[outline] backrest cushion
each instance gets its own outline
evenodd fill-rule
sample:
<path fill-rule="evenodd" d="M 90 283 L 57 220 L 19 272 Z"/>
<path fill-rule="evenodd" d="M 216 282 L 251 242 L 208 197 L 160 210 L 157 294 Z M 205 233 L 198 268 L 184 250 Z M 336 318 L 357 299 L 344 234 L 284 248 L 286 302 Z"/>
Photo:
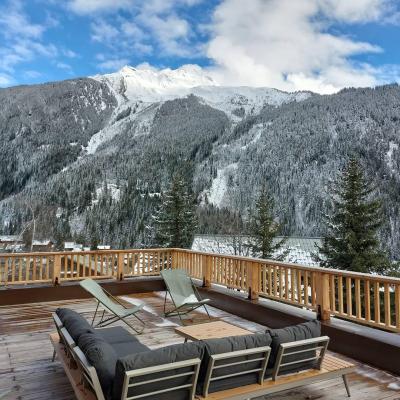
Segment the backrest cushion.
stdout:
<path fill-rule="evenodd" d="M 188 342 L 140 353 L 128 355 L 119 359 L 116 365 L 113 396 L 113 400 L 120 400 L 126 371 L 150 367 L 198 358 L 202 359 L 204 345 L 200 342 Z M 182 377 L 156 382 L 130 388 L 128 392 L 128 397 L 165 389 L 175 386 L 187 384 L 191 382 L 193 378 L 192 376 L 184 376 Z M 158 394 L 152 397 L 146 397 L 161 400 L 167 400 L 171 399 L 178 400 L 186 400 L 190 397 L 188 389 L 182 389 L 180 390 Z M 181 373 L 190 370 L 181 369 L 179 370 L 170 370 L 166 372 L 156 373 L 136 378 L 135 382 L 145 381 L 151 379 L 155 379 L 176 373 Z"/>
<path fill-rule="evenodd" d="M 76 312 L 72 310 L 68 309 L 57 309 L 56 312 L 68 332 L 76 343 L 78 343 L 79 338 L 83 333 L 87 333 L 94 332 L 94 330 L 83 316 Z"/>
<path fill-rule="evenodd" d="M 95 368 L 106 400 L 112 398 L 113 385 L 115 373 L 115 368 L 118 357 L 111 345 L 107 343 L 104 339 L 95 333 L 82 333 L 77 344 L 86 357 L 91 365 Z"/>
<path fill-rule="evenodd" d="M 280 344 L 319 337 L 321 336 L 321 326 L 320 322 L 316 320 L 312 320 L 304 323 L 280 329 L 268 330 L 267 331 L 271 336 L 272 340 L 271 347 L 271 353 L 268 364 L 268 368 L 274 368 Z M 292 366 L 282 367 L 281 372 L 287 371 L 288 372 L 298 371 L 315 367 L 315 361 L 300 363 Z M 310 350 L 310 352 L 302 353 L 298 355 L 288 356 L 284 358 L 283 362 L 289 362 L 296 361 L 302 358 L 315 357 L 315 350 Z M 310 348 L 313 349 L 315 346 L 311 344 Z"/>
<path fill-rule="evenodd" d="M 211 360 L 211 355 L 214 355 L 236 351 L 256 348 L 259 347 L 270 346 L 272 339 L 268 333 L 256 334 L 229 337 L 217 339 L 209 339 L 203 341 L 205 348 L 200 370 L 197 388 L 197 393 L 201 394 L 204 388 L 208 365 Z M 223 379 L 212 381 L 208 389 L 209 393 L 255 383 L 258 382 L 259 372 L 245 374 Z M 216 369 L 213 374 L 214 377 L 241 372 L 247 370 L 259 368 L 261 364 L 260 360 L 251 362 L 252 359 L 259 358 L 260 354 L 246 356 L 237 357 L 228 361 L 219 361 L 216 363 L 230 363 L 239 361 L 248 360 L 248 363 L 225 367 Z"/>

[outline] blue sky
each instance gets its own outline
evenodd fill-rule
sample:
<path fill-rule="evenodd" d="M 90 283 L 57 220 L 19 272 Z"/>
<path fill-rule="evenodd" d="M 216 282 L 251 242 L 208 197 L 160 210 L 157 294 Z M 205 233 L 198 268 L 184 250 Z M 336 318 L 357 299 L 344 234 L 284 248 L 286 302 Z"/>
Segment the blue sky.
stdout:
<path fill-rule="evenodd" d="M 219 83 L 229 85 L 271 86 L 284 90 L 311 90 L 323 93 L 331 93 L 347 86 L 369 86 L 400 81 L 400 53 L 397 48 L 400 38 L 400 1 L 394 0 L 155 0 L 0 0 L 0 86 L 37 83 L 117 71 L 125 64 L 142 67 L 175 68 L 185 64 L 198 64 Z"/>

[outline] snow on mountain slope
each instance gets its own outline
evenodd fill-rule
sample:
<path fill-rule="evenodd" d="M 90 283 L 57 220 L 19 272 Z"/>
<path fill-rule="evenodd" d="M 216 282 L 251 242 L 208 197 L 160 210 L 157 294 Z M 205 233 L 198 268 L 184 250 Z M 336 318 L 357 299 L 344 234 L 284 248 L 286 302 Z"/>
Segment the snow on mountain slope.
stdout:
<path fill-rule="evenodd" d="M 279 106 L 284 103 L 294 101 L 301 101 L 311 96 L 311 92 L 302 92 L 288 93 L 269 88 L 239 87 L 229 87 L 219 86 L 201 67 L 194 65 L 186 65 L 174 70 L 168 68 L 163 70 L 145 69 L 138 69 L 127 66 L 115 73 L 94 76 L 93 78 L 109 85 L 112 91 L 127 102 L 159 102 L 187 96 L 193 94 L 201 98 L 209 105 L 225 112 L 233 119 L 239 119 L 246 114 L 256 113 L 265 105 Z"/>
<path fill-rule="evenodd" d="M 137 102 L 131 106 L 122 104 L 117 107 L 113 114 L 110 124 L 106 125 L 103 129 L 91 137 L 85 150 L 87 154 L 94 154 L 102 144 L 110 140 L 117 135 L 122 133 L 128 129 L 134 132 L 135 136 L 138 135 L 147 134 L 150 130 L 152 121 L 159 106 L 159 103 L 145 103 Z"/>
<path fill-rule="evenodd" d="M 245 115 L 256 114 L 266 105 L 278 106 L 284 103 L 295 101 L 302 101 L 313 95 L 309 92 L 302 92 L 288 93 L 272 88 L 238 87 L 208 86 L 194 87 L 190 92 L 195 95 L 202 98 L 209 105 L 224 112 L 234 120 L 240 119 Z"/>
<path fill-rule="evenodd" d="M 126 66 L 119 71 L 115 73 L 94 76 L 93 79 L 108 83 L 115 91 L 126 98 L 127 100 L 134 101 L 152 102 L 163 101 L 187 95 L 192 87 L 201 86 L 217 86 L 217 83 L 204 73 L 200 66 L 193 65 L 186 65 L 174 70 L 168 69 L 158 70 L 150 69 L 137 69 L 132 67 Z"/>

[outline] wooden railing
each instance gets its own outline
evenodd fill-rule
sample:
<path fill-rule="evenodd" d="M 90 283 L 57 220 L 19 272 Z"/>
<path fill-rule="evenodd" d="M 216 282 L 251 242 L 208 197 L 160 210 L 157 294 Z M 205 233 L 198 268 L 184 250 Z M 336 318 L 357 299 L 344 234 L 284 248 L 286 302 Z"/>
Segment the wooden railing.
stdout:
<path fill-rule="evenodd" d="M 16 254 L 0 253 L 0 286 L 45 282 L 57 284 L 65 281 L 82 279 L 88 277 L 122 279 L 130 277 L 157 275 L 164 269 L 173 268 L 184 268 L 192 277 L 203 281 L 204 286 L 209 287 L 214 284 L 248 293 L 249 299 L 256 300 L 259 296 L 315 311 L 322 320 L 327 320 L 333 316 L 400 333 L 400 279 L 366 274 L 362 274 L 339 270 L 305 266 L 268 260 L 199 252 L 181 249 L 166 249 L 143 249 L 45 253 L 24 253 Z"/>

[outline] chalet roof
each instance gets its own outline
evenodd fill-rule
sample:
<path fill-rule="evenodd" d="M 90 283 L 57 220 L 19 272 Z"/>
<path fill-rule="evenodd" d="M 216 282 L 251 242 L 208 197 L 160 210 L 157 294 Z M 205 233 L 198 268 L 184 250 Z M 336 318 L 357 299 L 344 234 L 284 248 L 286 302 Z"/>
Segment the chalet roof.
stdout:
<path fill-rule="evenodd" d="M 17 235 L 0 235 L 0 242 L 21 242 L 23 241 L 21 237 Z"/>

